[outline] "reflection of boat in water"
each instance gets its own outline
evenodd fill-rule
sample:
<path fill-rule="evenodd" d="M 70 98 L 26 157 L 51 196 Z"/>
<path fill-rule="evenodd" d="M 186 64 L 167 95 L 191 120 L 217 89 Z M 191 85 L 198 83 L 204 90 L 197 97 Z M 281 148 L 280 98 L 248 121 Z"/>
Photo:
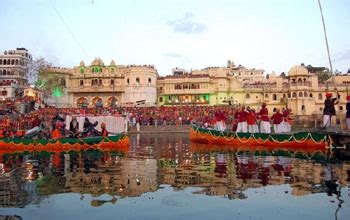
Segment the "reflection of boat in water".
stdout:
<path fill-rule="evenodd" d="M 202 128 L 198 126 L 192 125 L 190 133 L 190 140 L 194 142 L 206 144 L 224 145 L 235 146 L 242 146 L 242 145 L 250 147 L 255 146 L 259 146 L 277 148 L 275 147 L 292 148 L 308 149 L 317 150 L 321 150 L 325 149 L 328 144 L 328 136 L 324 133 L 301 132 L 290 134 L 282 134 L 244 133 L 237 133 L 224 131 L 220 131 L 209 129 Z"/>
<path fill-rule="evenodd" d="M 0 139 L 0 154 L 9 153 L 30 151 L 41 151 L 56 152 L 74 150 L 78 151 L 81 150 L 94 149 L 98 149 L 103 151 L 108 150 L 119 150 L 128 149 L 129 145 L 129 138 L 124 134 L 119 134 L 119 135 L 104 137 L 98 136 L 100 137 L 74 138 L 64 138 L 53 140 L 40 139 L 18 138 L 4 138 Z"/>

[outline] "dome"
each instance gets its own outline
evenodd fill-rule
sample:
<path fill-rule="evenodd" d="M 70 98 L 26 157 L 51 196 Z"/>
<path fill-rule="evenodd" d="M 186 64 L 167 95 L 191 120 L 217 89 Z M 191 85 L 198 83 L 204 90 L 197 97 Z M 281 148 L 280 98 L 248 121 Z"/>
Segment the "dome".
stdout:
<path fill-rule="evenodd" d="M 293 67 L 289 70 L 288 75 L 288 77 L 297 76 L 304 76 L 309 75 L 309 73 L 307 69 L 304 65 L 297 65 Z"/>
<path fill-rule="evenodd" d="M 104 66 L 104 65 L 103 61 L 99 58 L 96 58 L 92 61 L 91 66 Z"/>
<path fill-rule="evenodd" d="M 85 65 L 84 61 L 81 61 L 80 63 L 80 67 L 85 67 Z"/>
<path fill-rule="evenodd" d="M 114 60 L 113 60 L 110 62 L 110 66 L 116 66 L 116 64 Z"/>

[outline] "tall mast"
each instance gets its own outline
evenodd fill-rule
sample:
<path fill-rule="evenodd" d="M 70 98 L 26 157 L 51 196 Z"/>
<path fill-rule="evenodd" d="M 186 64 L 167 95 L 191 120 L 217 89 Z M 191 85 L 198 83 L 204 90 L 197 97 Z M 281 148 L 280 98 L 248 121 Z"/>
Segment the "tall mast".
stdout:
<path fill-rule="evenodd" d="M 323 26 L 324 34 L 326 45 L 328 56 L 329 64 L 331 73 L 333 76 L 333 68 L 330 55 L 329 46 L 327 37 L 326 28 L 324 20 L 323 13 L 320 0 L 318 0 L 319 7 L 321 15 L 322 21 Z"/>

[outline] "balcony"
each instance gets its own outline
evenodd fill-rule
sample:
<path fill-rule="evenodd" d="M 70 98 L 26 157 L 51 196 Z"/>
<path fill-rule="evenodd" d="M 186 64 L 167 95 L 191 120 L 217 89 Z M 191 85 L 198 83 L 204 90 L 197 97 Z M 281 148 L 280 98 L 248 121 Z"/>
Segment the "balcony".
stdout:
<path fill-rule="evenodd" d="M 124 92 L 124 86 L 93 86 L 88 85 L 84 86 L 77 86 L 69 88 L 68 92 L 71 93 L 89 93 L 102 92 L 100 93 L 107 92 Z"/>
<path fill-rule="evenodd" d="M 290 86 L 292 89 L 292 87 L 296 89 L 304 89 L 308 87 L 311 87 L 312 85 L 312 83 L 308 81 L 304 81 L 306 82 L 290 82 Z"/>

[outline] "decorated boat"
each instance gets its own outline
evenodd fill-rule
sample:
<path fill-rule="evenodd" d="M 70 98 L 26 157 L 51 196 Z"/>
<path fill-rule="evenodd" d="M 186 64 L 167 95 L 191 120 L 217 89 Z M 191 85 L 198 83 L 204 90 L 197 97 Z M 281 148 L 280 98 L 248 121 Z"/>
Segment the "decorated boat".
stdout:
<path fill-rule="evenodd" d="M 206 144 L 213 145 L 219 145 L 242 146 L 248 147 L 253 146 L 260 146 L 274 148 L 295 148 L 315 150 L 324 150 L 330 144 L 329 139 L 326 133 L 307 132 L 285 133 L 278 134 L 248 133 L 238 133 L 226 131 L 218 131 L 216 130 L 203 128 L 199 126 L 192 125 L 190 133 L 190 140 L 193 142 Z"/>
<path fill-rule="evenodd" d="M 0 154 L 7 153 L 31 151 L 29 152 L 36 151 L 59 152 L 73 150 L 77 151 L 82 150 L 95 149 L 104 151 L 105 150 L 119 150 L 128 149 L 129 145 L 129 138 L 124 134 L 119 134 L 113 136 L 103 137 L 99 136 L 99 137 L 73 138 L 64 138 L 52 140 L 42 139 L 16 138 L 0 138 Z"/>

